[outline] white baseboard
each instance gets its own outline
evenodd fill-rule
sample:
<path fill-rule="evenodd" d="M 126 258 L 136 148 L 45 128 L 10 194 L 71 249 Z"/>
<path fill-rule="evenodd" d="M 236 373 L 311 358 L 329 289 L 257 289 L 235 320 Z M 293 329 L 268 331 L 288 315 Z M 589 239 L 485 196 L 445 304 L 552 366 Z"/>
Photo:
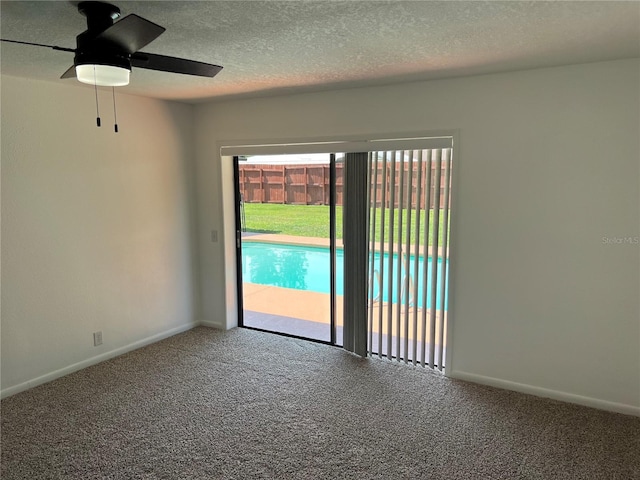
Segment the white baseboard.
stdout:
<path fill-rule="evenodd" d="M 206 320 L 199 320 L 199 325 L 212 328 L 223 330 L 225 330 L 225 326 L 220 323 L 215 322 Z"/>
<path fill-rule="evenodd" d="M 98 355 L 46 374 L 11 387 L 0 390 L 0 398 L 4 398 L 54 380 L 74 372 L 110 359 L 151 344 L 185 331 L 189 330 L 199 325 L 198 321 L 182 325 L 137 341 L 122 347 Z"/>
<path fill-rule="evenodd" d="M 582 396 L 574 394 L 534 386 L 475 374 L 461 371 L 453 371 L 448 375 L 452 378 L 486 385 L 552 399 L 581 405 L 598 409 L 640 417 L 640 407 L 631 405 L 612 402 L 595 398 Z"/>

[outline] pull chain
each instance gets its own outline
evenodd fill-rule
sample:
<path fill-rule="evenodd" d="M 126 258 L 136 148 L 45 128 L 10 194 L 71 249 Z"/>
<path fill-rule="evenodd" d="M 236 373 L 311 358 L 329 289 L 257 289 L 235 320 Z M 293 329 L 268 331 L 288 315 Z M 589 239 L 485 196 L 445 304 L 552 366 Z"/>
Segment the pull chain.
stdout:
<path fill-rule="evenodd" d="M 115 94 L 115 90 L 113 86 L 112 89 L 113 102 L 114 116 L 114 129 L 115 133 L 118 133 L 117 114 L 116 107 Z"/>
<path fill-rule="evenodd" d="M 97 86 L 96 69 L 94 64 L 94 84 L 95 96 L 96 104 L 97 122 L 97 126 L 100 127 L 101 125 L 101 121 L 99 113 L 98 97 Z"/>

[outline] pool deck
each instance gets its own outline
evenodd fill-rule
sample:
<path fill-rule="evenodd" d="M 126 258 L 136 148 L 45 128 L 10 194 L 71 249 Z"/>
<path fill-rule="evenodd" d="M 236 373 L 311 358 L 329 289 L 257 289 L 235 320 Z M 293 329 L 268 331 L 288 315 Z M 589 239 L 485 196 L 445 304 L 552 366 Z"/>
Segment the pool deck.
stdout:
<path fill-rule="evenodd" d="M 276 316 L 288 317 L 316 323 L 329 324 L 330 314 L 330 295 L 322 293 L 249 283 L 245 282 L 243 286 L 244 291 L 243 306 L 245 310 Z M 373 333 L 380 332 L 379 324 L 382 317 L 382 332 L 385 336 L 388 332 L 389 306 L 388 302 L 375 302 L 373 308 Z M 336 327 L 344 326 L 342 303 L 342 296 L 336 296 Z M 418 338 L 422 337 L 422 308 L 417 308 L 418 328 Z M 396 328 L 397 318 L 397 304 L 393 304 L 391 314 L 393 321 L 393 328 Z M 415 309 L 411 306 L 408 311 L 411 326 Z M 400 317 L 403 324 L 406 313 L 403 305 L 400 312 Z M 414 335 L 412 327 L 407 338 L 413 339 Z M 428 318 L 430 312 L 428 308 L 426 312 Z"/>
<path fill-rule="evenodd" d="M 243 232 L 242 237 L 242 242 L 254 242 L 295 245 L 319 247 L 324 247 L 329 248 L 330 242 L 328 238 L 324 238 L 297 236 L 276 234 L 267 234 Z M 343 249 L 342 239 L 338 239 L 336 243 L 336 248 Z M 409 249 L 412 254 L 415 252 L 415 245 L 410 244 Z M 442 256 L 444 252 L 442 247 L 438 247 L 438 255 Z M 394 252 L 399 252 L 399 245 L 394 242 Z M 389 251 L 389 244 L 387 241 L 384 245 L 387 252 Z M 402 243 L 402 251 L 406 253 L 406 244 Z M 432 255 L 432 248 L 429 246 L 427 255 Z M 379 252 L 379 242 L 376 242 L 376 251 Z M 422 254 L 422 245 L 419 253 Z"/>
<path fill-rule="evenodd" d="M 243 286 L 244 292 L 244 308 L 248 310 L 270 314 L 296 318 L 303 320 L 328 324 L 330 316 L 330 295 L 315 292 L 249 283 L 245 282 Z M 336 320 L 337 325 L 342 326 L 344 321 L 340 308 Z M 338 303 L 342 297 L 338 295 Z"/>
<path fill-rule="evenodd" d="M 257 234 L 244 232 L 242 235 L 242 242 L 258 242 L 280 244 L 285 244 L 309 246 L 322 247 L 330 247 L 330 242 L 328 238 L 323 238 L 273 234 Z M 342 249 L 342 240 L 339 239 L 336 246 Z"/>

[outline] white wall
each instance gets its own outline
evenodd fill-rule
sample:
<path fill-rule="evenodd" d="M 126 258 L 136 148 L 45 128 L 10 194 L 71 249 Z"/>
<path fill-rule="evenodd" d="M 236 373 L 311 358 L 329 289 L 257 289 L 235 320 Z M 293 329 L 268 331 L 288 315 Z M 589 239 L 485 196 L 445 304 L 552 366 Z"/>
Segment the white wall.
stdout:
<path fill-rule="evenodd" d="M 228 327 L 225 298 L 235 287 L 228 269 L 234 269 L 233 248 L 209 241 L 210 229 L 230 228 L 232 219 L 223 215 L 223 201 L 230 201 L 230 168 L 220 168 L 219 141 L 254 139 L 311 139 L 319 137 L 386 134 L 459 128 L 460 142 L 457 148 L 455 211 L 452 220 L 452 248 L 455 258 L 450 296 L 453 334 L 453 363 L 447 367 L 453 376 L 640 415 L 640 249 L 637 244 L 605 245 L 603 238 L 640 236 L 639 61 L 635 59 L 419 83 L 207 104 L 196 107 L 198 220 L 202 320 Z"/>
<path fill-rule="evenodd" d="M 1 87 L 2 232 L 1 359 L 3 396 L 194 325 L 195 270 L 192 254 L 196 242 L 193 234 L 193 106 L 117 94 L 120 134 L 113 133 L 113 110 L 110 92 L 100 91 L 102 128 L 96 128 L 94 91 L 89 88 L 28 80 L 3 76 Z M 92 332 L 102 330 L 104 345 L 94 348 Z"/>

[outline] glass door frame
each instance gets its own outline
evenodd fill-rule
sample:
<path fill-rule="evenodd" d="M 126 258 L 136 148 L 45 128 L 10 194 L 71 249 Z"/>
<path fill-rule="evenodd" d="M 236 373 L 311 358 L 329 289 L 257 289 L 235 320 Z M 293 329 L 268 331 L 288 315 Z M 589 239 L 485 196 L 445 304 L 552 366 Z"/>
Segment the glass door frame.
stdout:
<path fill-rule="evenodd" d="M 337 306 L 336 295 L 336 199 L 336 154 L 330 153 L 329 180 L 329 212 L 330 240 L 329 244 L 330 258 L 330 341 L 311 338 L 288 333 L 279 332 L 245 325 L 244 320 L 244 294 L 242 272 L 242 228 L 241 205 L 240 172 L 239 166 L 240 162 L 240 156 L 233 156 L 233 170 L 235 202 L 236 271 L 237 287 L 238 327 L 271 333 L 287 337 L 296 338 L 329 345 L 336 346 L 336 310 Z"/>

